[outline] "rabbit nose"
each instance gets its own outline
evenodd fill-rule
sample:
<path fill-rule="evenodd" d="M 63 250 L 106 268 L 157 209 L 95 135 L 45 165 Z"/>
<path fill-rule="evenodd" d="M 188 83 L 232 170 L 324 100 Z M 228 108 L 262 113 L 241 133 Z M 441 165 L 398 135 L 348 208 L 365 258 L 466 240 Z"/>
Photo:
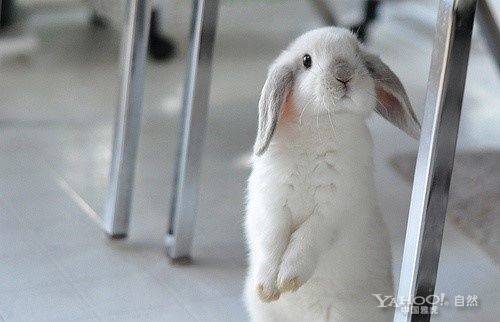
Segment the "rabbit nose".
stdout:
<path fill-rule="evenodd" d="M 340 60 L 335 61 L 334 66 L 334 76 L 336 80 L 344 84 L 346 84 L 352 79 L 353 73 L 353 69 L 347 61 L 338 59 Z"/>
<path fill-rule="evenodd" d="M 351 79 L 351 77 L 347 78 L 339 78 L 338 76 L 336 77 L 335 77 L 337 81 L 338 81 L 344 84 L 345 86 Z"/>
<path fill-rule="evenodd" d="M 350 67 L 346 66 L 340 66 L 336 68 L 335 77 L 336 80 L 344 84 L 347 84 L 352 78 L 352 70 Z"/>

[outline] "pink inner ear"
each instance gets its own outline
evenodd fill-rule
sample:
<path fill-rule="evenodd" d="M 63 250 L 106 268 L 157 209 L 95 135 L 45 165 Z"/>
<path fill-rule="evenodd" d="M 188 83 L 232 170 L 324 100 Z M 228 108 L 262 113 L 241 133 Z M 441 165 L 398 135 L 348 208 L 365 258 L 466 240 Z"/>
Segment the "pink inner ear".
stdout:
<path fill-rule="evenodd" d="M 377 87 L 376 92 L 378 103 L 377 110 L 391 120 L 404 120 L 404 112 L 402 107 L 398 99 L 393 95 L 383 89 L 384 88 Z"/>
<path fill-rule="evenodd" d="M 281 114 L 279 120 L 279 122 L 287 122 L 292 121 L 295 117 L 296 115 L 293 102 L 292 91 L 290 90 L 286 95 L 286 97 L 281 108 Z"/>

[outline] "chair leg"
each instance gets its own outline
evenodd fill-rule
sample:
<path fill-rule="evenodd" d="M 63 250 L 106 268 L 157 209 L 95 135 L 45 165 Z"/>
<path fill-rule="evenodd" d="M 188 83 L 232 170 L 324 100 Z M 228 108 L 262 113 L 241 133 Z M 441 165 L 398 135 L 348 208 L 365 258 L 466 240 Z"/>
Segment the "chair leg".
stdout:
<path fill-rule="evenodd" d="M 121 78 L 119 100 L 115 121 L 112 157 L 107 196 L 104 212 L 104 229 L 111 238 L 123 238 L 127 236 L 133 189 L 133 184 L 141 120 L 146 52 L 151 12 L 151 0 L 128 0 L 123 32 L 122 36 L 121 59 Z"/>
<path fill-rule="evenodd" d="M 351 29 L 357 36 L 359 40 L 363 42 L 366 40 L 367 34 L 368 29 L 373 21 L 377 18 L 378 14 L 378 9 L 380 5 L 380 0 L 366 0 L 364 10 L 364 18 L 362 22 L 357 25 L 351 27 Z"/>
<path fill-rule="evenodd" d="M 477 14 L 479 24 L 484 35 L 487 43 L 494 58 L 498 68 L 500 71 L 500 32 L 498 24 L 495 20 L 494 16 L 490 7 L 487 0 L 478 0 L 478 4 L 477 8 L 478 12 Z"/>
<path fill-rule="evenodd" d="M 151 23 L 149 37 L 149 43 L 148 45 L 150 57 L 158 61 L 166 61 L 170 59 L 175 55 L 176 51 L 175 45 L 172 39 L 166 36 L 161 34 L 159 24 L 161 17 L 158 9 L 153 9 L 151 17 Z"/>
<path fill-rule="evenodd" d="M 440 4 L 429 78 L 423 125 L 416 167 L 399 282 L 398 299 L 413 299 L 418 296 L 426 297 L 434 293 L 449 191 L 455 152 L 471 39 L 476 4 L 476 0 L 441 0 Z M 431 316 L 424 311 L 431 312 L 431 306 L 417 302 L 408 311 L 397 308 L 394 321 L 429 321 Z M 412 309 L 416 311 L 412 315 Z"/>
<path fill-rule="evenodd" d="M 198 191 L 201 161 L 201 155 L 205 131 L 206 123 L 211 75 L 212 60 L 218 15 L 219 0 L 195 0 L 193 4 L 191 23 L 190 38 L 186 77 L 183 96 L 183 103 L 180 128 L 180 138 L 178 148 L 176 169 L 175 173 L 169 226 L 165 241 L 167 255 L 173 260 L 179 262 L 189 261 L 194 231 L 197 209 Z"/>
<path fill-rule="evenodd" d="M 14 0 L 0 0 L 0 29 L 4 29 L 2 28 L 5 27 L 9 26 L 12 22 L 13 15 L 14 13 Z"/>
<path fill-rule="evenodd" d="M 364 16 L 363 21 L 358 24 L 351 27 L 350 29 L 356 34 L 360 41 L 364 42 L 366 38 L 367 29 L 372 22 L 377 18 L 377 14 L 378 8 L 380 4 L 380 0 L 366 0 L 364 7 Z M 333 26 L 339 26 L 338 22 L 333 12 L 328 4 L 325 0 L 309 0 L 326 25 Z"/>

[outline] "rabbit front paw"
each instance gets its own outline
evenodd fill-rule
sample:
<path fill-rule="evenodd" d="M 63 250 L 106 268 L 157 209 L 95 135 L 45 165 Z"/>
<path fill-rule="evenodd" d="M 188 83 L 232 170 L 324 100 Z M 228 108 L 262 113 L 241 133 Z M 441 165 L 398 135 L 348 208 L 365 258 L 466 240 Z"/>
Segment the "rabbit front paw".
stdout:
<path fill-rule="evenodd" d="M 298 276 L 279 276 L 278 279 L 278 287 L 279 291 L 284 293 L 287 292 L 295 292 L 302 284 Z"/>
<path fill-rule="evenodd" d="M 297 266 L 298 265 L 290 265 L 282 264 L 278 275 L 277 282 L 277 287 L 279 291 L 283 293 L 288 292 L 294 292 L 300 288 L 304 282 L 304 277 L 299 276 L 301 275 Z"/>
<path fill-rule="evenodd" d="M 257 286 L 257 293 L 260 300 L 267 303 L 272 302 L 278 300 L 281 294 L 280 292 L 275 285 L 269 286 L 270 285 L 267 286 L 263 283 L 258 283 Z"/>
<path fill-rule="evenodd" d="M 277 275 L 279 267 L 277 263 L 262 263 L 257 271 L 257 274 L 255 278 L 256 284 L 256 288 L 257 294 L 260 300 L 264 302 L 270 302 L 278 300 L 280 296 L 280 292 L 277 287 L 276 282 Z"/>
<path fill-rule="evenodd" d="M 277 279 L 277 288 L 281 293 L 290 292 L 294 292 L 297 290 L 312 277 L 315 267 L 315 261 L 309 256 L 300 252 L 300 248 L 289 247 L 283 257 Z"/>

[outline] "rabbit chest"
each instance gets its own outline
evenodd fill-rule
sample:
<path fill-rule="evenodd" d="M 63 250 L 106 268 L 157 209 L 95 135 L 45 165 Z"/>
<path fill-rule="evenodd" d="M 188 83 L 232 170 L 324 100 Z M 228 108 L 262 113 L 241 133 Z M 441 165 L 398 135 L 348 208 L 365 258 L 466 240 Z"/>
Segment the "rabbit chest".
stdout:
<path fill-rule="evenodd" d="M 270 147 L 270 153 L 257 162 L 255 176 L 262 178 L 255 181 L 258 186 L 265 181 L 265 186 L 270 188 L 262 191 L 274 191 L 278 199 L 272 198 L 264 193 L 262 197 L 266 200 L 273 200 L 282 204 L 292 219 L 292 228 L 296 229 L 315 212 L 325 216 L 332 217 L 342 220 L 346 214 L 359 211 L 361 207 L 368 207 L 372 199 L 373 180 L 372 145 L 368 130 L 364 124 L 358 125 L 354 121 L 344 120 L 340 116 L 333 120 L 334 130 L 328 120 L 319 120 L 318 126 L 313 126 L 307 131 L 299 131 L 292 127 L 278 129 L 275 140 Z"/>
<path fill-rule="evenodd" d="M 334 210 L 334 200 L 338 190 L 340 175 L 338 169 L 338 161 L 336 157 L 337 151 L 332 147 L 326 147 L 322 149 L 316 149 L 303 152 L 296 158 L 294 163 L 290 167 L 286 182 L 287 190 L 286 197 L 286 206 L 290 212 L 292 219 L 294 228 L 299 226 L 311 215 L 316 211 Z"/>

